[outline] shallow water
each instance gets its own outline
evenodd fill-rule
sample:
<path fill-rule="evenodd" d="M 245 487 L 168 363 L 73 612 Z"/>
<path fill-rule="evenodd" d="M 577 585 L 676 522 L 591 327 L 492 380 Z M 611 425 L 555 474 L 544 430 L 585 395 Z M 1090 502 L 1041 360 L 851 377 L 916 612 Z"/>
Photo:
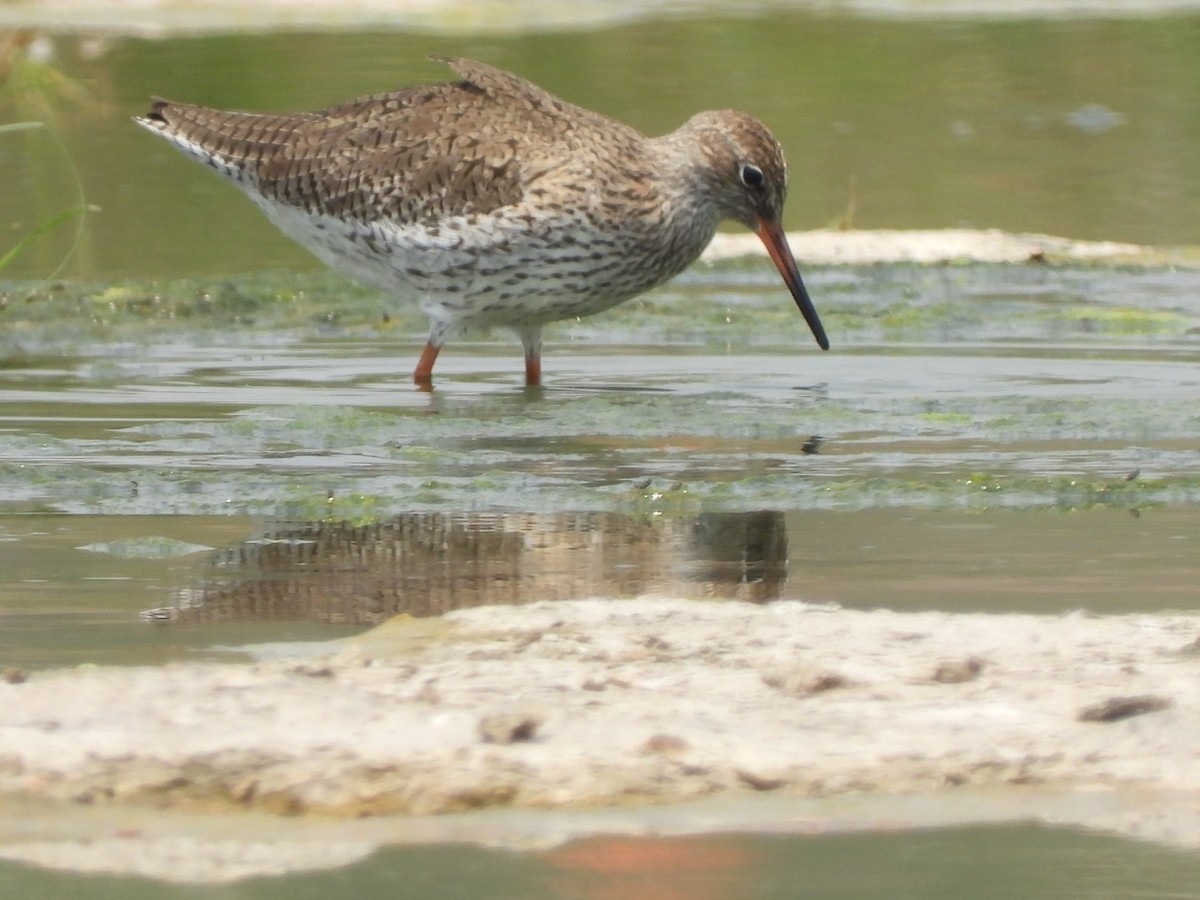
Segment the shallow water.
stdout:
<path fill-rule="evenodd" d="M 20 235 L 81 200 L 97 205 L 66 272 L 81 276 L 220 274 L 315 263 L 270 228 L 239 193 L 129 122 L 156 95 L 227 108 L 293 112 L 451 74 L 425 57 L 432 53 L 475 56 L 519 72 L 571 101 L 613 115 L 651 134 L 670 130 L 700 109 L 734 107 L 757 114 L 777 132 L 790 158 L 793 182 L 786 223 L 792 229 L 847 223 L 861 228 L 978 227 L 1155 244 L 1196 244 L 1200 188 L 1194 165 L 1200 114 L 1192 100 L 1200 70 L 1200 16 L 1188 15 L 1102 20 L 935 21 L 871 19 L 779 10 L 725 18 L 674 16 L 569 32 L 452 37 L 403 32 L 345 33 L 308 32 L 161 38 L 46 36 L 0 89 L 0 121 L 43 121 L 42 130 L 0 135 L 0 234 Z M 74 229 L 69 225 L 30 248 L 9 272 L 42 278 L 60 263 Z"/>
<path fill-rule="evenodd" d="M 259 277 L 232 281 L 237 310 L 190 316 L 191 287 L 168 287 L 151 313 L 134 301 L 113 303 L 77 330 L 58 324 L 90 296 L 63 291 L 11 312 L 10 355 L 0 374 L 0 551 L 5 660 L 11 665 L 158 660 L 246 640 L 311 639 L 324 622 L 335 636 L 393 613 L 568 596 L 630 596 L 644 591 L 754 600 L 799 599 L 865 608 L 1119 612 L 1194 607 L 1198 552 L 1200 374 L 1193 337 L 1200 273 L 1134 269 L 985 266 L 816 270 L 810 280 L 825 304 L 835 351 L 809 351 L 803 323 L 759 265 L 702 266 L 668 289 L 612 315 L 559 328 L 546 352 L 547 388 L 524 390 L 514 341 L 503 333 L 448 347 L 433 395 L 414 391 L 406 379 L 420 342 L 415 319 L 375 320 L 377 298 L 363 291 L 337 300 L 337 326 L 324 320 L 335 281 Z M 140 297 L 136 284 L 105 289 L 123 300 Z"/>
<path fill-rule="evenodd" d="M 272 878 L 252 878 L 227 886 L 175 886 L 136 877 L 66 874 L 0 862 L 0 877 L 18 896 L 34 898 L 87 896 L 96 900 L 150 898 L 202 900 L 330 897 L 455 898 L 484 896 L 503 898 L 688 898 L 720 900 L 814 897 L 868 900 L 887 898 L 1137 897 L 1146 899 L 1192 897 L 1200 866 L 1196 855 L 1072 830 L 1013 825 L 888 833 L 883 824 L 863 834 L 763 835 L 720 834 L 691 838 L 592 837 L 546 851 L 521 853 L 456 844 L 382 849 L 362 862 L 331 871 Z"/>

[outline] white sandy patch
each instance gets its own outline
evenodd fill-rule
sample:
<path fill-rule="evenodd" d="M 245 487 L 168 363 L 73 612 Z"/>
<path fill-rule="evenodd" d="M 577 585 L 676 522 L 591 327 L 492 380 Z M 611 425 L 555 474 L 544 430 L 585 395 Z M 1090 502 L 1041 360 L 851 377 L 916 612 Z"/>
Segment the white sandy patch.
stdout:
<path fill-rule="evenodd" d="M 1053 817 L 1137 833 L 1163 808 L 1154 792 L 1200 792 L 1200 700 L 1195 690 L 1200 661 L 1193 645 L 1200 621 L 1190 615 L 1060 616 L 861 612 L 784 603 L 769 606 L 645 599 L 637 601 L 583 601 L 463 610 L 438 621 L 394 620 L 325 657 L 245 665 L 198 664 L 43 673 L 25 683 L 0 685 L 0 791 L 12 801 L 42 800 L 114 807 L 148 803 L 160 809 L 331 814 L 336 816 L 441 814 L 485 807 L 544 809 L 664 804 L 698 798 L 764 795 L 801 801 L 845 795 L 944 795 L 999 788 L 1083 792 L 1140 792 L 1147 807 L 1112 821 L 1063 811 Z M 50 861 L 54 845 L 3 842 L 0 857 Z M 1200 846 L 1200 820 L 1191 815 L 1159 837 Z M 363 852 L 362 845 L 347 843 L 329 864 Z M 97 868 L 95 847 L 70 867 Z M 234 856 L 240 873 L 256 864 L 253 853 Z"/>
<path fill-rule="evenodd" d="M 1039 234 L 1017 234 L 994 230 L 945 229 L 941 230 L 817 230 L 789 233 L 789 242 L 798 262 L 813 265 L 896 263 L 932 264 L 952 262 L 1021 263 L 1033 260 L 1074 261 L 1136 261 L 1155 256 L 1155 251 L 1139 245 L 1107 241 L 1084 241 Z M 751 234 L 722 233 L 717 235 L 701 259 L 711 261 L 765 253 L 758 238 Z"/>

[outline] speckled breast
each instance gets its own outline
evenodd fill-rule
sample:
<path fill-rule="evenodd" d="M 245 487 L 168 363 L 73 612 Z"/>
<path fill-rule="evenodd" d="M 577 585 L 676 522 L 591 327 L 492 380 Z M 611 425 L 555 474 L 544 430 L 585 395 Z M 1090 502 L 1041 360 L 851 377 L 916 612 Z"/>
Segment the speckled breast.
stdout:
<path fill-rule="evenodd" d="M 251 190 L 246 191 L 278 228 L 335 270 L 382 290 L 416 301 L 431 318 L 467 323 L 509 325 L 534 324 L 594 314 L 631 298 L 673 277 L 694 261 L 712 237 L 712 230 L 646 229 L 601 227 L 582 212 L 542 214 L 515 207 L 489 215 L 449 217 L 432 224 L 400 225 L 388 221 L 360 222 L 322 215 L 282 204 Z"/>

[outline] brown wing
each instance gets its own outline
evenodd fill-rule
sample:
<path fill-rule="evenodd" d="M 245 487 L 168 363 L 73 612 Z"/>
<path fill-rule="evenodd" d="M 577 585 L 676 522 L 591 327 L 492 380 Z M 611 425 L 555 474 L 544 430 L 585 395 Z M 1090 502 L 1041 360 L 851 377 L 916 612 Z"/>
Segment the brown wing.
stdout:
<path fill-rule="evenodd" d="M 519 152 L 531 139 L 542 148 L 558 140 L 571 141 L 570 109 L 577 130 L 580 112 L 517 76 L 479 63 L 446 59 L 466 80 L 368 96 L 311 113 L 291 115 L 263 115 L 221 111 L 160 101 L 142 123 L 165 134 L 195 156 L 211 155 L 210 163 L 235 178 L 250 175 L 260 190 L 283 203 L 336 216 L 365 220 L 388 219 L 404 224 L 430 221 L 440 216 L 488 212 L 521 201 L 528 181 L 539 173 L 538 154 Z M 607 127 L 624 128 L 592 113 L 585 114 Z"/>

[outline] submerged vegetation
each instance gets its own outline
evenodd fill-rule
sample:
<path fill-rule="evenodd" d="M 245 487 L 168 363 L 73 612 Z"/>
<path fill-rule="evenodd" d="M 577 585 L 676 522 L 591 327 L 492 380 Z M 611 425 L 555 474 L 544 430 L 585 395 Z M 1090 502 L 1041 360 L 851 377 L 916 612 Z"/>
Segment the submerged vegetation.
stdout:
<path fill-rule="evenodd" d="M 510 334 L 469 335 L 449 355 L 505 359 L 458 378 L 469 389 L 423 398 L 408 389 L 406 369 L 424 339 L 426 323 L 417 310 L 327 272 L 263 273 L 235 278 L 52 284 L 9 287 L 0 346 L 14 372 L 62 359 L 87 361 L 82 381 L 61 384 L 63 403 L 78 391 L 157 397 L 160 371 L 172 371 L 166 410 L 76 438 L 13 433 L 0 440 L 0 495 L 63 511 L 113 514 L 230 513 L 363 522 L 414 509 L 582 509 L 668 516 L 715 509 L 1020 508 L 1140 507 L 1200 501 L 1200 466 L 1189 447 L 1200 427 L 1200 412 L 1186 378 L 1195 369 L 1200 270 L 1087 265 L 906 265 L 809 268 L 805 275 L 835 343 L 833 354 L 811 354 L 801 319 L 763 267 L 736 261 L 698 267 L 666 288 L 597 317 L 561 324 L 547 332 L 553 389 L 534 398 L 486 383 L 517 371 L 519 347 Z M 604 375 L 578 375 L 598 353 Z M 295 360 L 324 360 L 306 376 Z M 91 458 L 123 461 L 93 467 Z M 726 375 L 712 368 L 731 359 Z"/>
<path fill-rule="evenodd" d="M 1031 341 L 1066 344 L 1147 339 L 1185 340 L 1200 329 L 1200 269 L 1077 265 L 961 264 L 938 266 L 895 265 L 808 267 L 804 275 L 840 348 L 873 343 L 963 345 L 984 342 Z M 24 341 L 43 347 L 90 339 L 161 340 L 165 335 L 182 342 L 236 329 L 243 341 L 285 330 L 294 336 L 371 335 L 422 338 L 428 324 L 414 304 L 404 303 L 322 269 L 296 272 L 266 272 L 227 278 L 132 279 L 116 282 L 0 282 L 0 307 L 7 310 L 1 344 Z M 546 339 L 722 346 L 798 346 L 803 335 L 803 322 L 766 267 L 733 261 L 700 266 L 670 285 L 605 314 L 549 327 Z M 507 332 L 497 332 L 497 341 L 511 342 Z"/>

